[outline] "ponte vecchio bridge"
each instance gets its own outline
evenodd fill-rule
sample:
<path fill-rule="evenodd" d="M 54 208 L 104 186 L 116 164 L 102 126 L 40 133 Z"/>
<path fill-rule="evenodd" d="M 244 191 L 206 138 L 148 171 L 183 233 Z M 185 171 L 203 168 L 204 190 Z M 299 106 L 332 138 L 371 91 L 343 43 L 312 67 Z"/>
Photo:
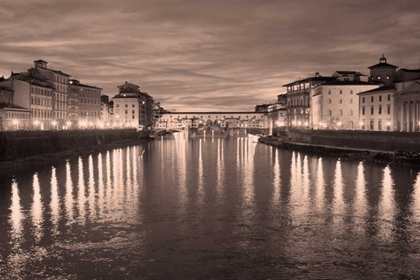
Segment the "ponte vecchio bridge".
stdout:
<path fill-rule="evenodd" d="M 158 130 L 179 131 L 187 129 L 198 131 L 214 131 L 212 132 L 231 130 L 231 131 L 250 130 L 259 131 L 262 133 L 266 133 L 267 125 L 267 116 L 265 113 L 257 112 L 165 112 L 159 116 L 156 122 L 155 129 Z"/>

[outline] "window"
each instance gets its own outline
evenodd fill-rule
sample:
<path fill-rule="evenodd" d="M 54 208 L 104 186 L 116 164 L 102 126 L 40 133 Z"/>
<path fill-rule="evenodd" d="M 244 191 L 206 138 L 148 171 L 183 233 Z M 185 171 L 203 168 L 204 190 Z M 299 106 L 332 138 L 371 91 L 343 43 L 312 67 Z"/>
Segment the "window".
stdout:
<path fill-rule="evenodd" d="M 341 91 L 340 89 L 339 94 L 342 94 L 342 90 Z"/>
<path fill-rule="evenodd" d="M 390 101 L 390 95 L 387 96 L 388 101 Z"/>
<path fill-rule="evenodd" d="M 331 110 L 327 110 L 327 115 L 330 116 L 332 115 L 332 111 Z"/>
<path fill-rule="evenodd" d="M 350 109 L 349 111 L 349 115 L 352 116 L 353 116 L 353 110 Z"/>
<path fill-rule="evenodd" d="M 362 103 L 365 103 L 365 97 L 362 97 Z"/>
<path fill-rule="evenodd" d="M 382 130 L 382 120 L 378 120 L 378 130 Z"/>
<path fill-rule="evenodd" d="M 380 80 L 381 78 L 381 76 L 377 76 L 377 79 Z"/>
<path fill-rule="evenodd" d="M 328 99 L 328 103 L 331 103 L 331 99 Z"/>
<path fill-rule="evenodd" d="M 343 115 L 343 111 L 341 110 L 339 110 L 339 116 L 342 116 Z"/>
<path fill-rule="evenodd" d="M 328 94 L 331 94 L 331 90 L 330 91 L 329 89 Z"/>
<path fill-rule="evenodd" d="M 353 94 L 353 90 L 350 90 L 350 94 Z"/>
<path fill-rule="evenodd" d="M 374 102 L 374 96 L 371 96 L 371 102 Z"/>
<path fill-rule="evenodd" d="M 371 115 L 375 114 L 374 113 L 374 106 L 371 106 Z"/>
<path fill-rule="evenodd" d="M 339 99 L 339 104 L 342 104 L 342 99 Z"/>
<path fill-rule="evenodd" d="M 378 109 L 378 114 L 381 115 L 382 113 L 382 106 L 379 106 Z"/>
<path fill-rule="evenodd" d="M 125 104 L 126 109 L 128 106 L 128 104 Z"/>
<path fill-rule="evenodd" d="M 389 105 L 387 105 L 387 114 L 390 114 L 391 112 L 391 106 Z"/>
<path fill-rule="evenodd" d="M 373 130 L 374 128 L 374 120 L 370 120 L 370 130 Z"/>
<path fill-rule="evenodd" d="M 387 74 L 386 79 L 389 80 L 390 78 L 389 74 L 388 76 Z"/>
<path fill-rule="evenodd" d="M 382 100 L 382 96 L 380 94 L 379 98 L 379 102 L 383 101 Z"/>
<path fill-rule="evenodd" d="M 132 104 L 132 107 L 135 108 L 135 104 Z"/>
<path fill-rule="evenodd" d="M 352 104 L 353 102 L 352 98 L 351 100 L 350 98 L 349 103 Z"/>

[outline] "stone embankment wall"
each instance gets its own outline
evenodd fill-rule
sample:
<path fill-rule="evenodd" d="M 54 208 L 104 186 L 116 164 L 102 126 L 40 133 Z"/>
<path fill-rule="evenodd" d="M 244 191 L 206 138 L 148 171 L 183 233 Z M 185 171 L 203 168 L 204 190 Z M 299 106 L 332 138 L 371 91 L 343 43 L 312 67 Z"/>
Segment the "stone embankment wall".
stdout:
<path fill-rule="evenodd" d="M 7 161 L 39 155 L 64 151 L 74 148 L 94 146 L 107 144 L 118 141 L 137 138 L 137 134 L 135 129 L 120 129 L 116 130 L 72 130 L 50 131 L 16 131 L 0 132 L 0 161 Z"/>
<path fill-rule="evenodd" d="M 410 132 L 391 132 L 369 131 L 337 130 L 290 130 L 289 137 L 292 141 L 315 144 L 316 145 L 323 145 L 341 147 L 367 149 L 387 151 L 399 151 L 420 153 L 420 133 Z"/>

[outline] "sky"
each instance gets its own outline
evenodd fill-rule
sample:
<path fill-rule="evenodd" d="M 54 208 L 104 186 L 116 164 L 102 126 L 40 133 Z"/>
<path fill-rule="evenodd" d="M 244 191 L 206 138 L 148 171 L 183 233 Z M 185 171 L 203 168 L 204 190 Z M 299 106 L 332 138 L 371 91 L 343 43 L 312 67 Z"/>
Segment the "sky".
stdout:
<path fill-rule="evenodd" d="M 118 86 L 126 81 L 139 85 L 141 91 L 148 93 L 168 111 L 253 111 L 256 104 L 275 102 L 278 95 L 285 92 L 283 85 L 319 73 L 323 76 L 331 76 L 335 70 L 353 70 L 369 74 L 367 67 L 376 64 L 384 52 L 389 63 L 403 68 L 418 69 L 420 61 L 420 2 L 416 0 L 315 0 L 274 1 L 258 0 L 154 0 L 150 1 L 142 0 L 0 0 L 0 75 L 9 76 L 11 71 L 22 72 L 33 66 L 33 61 L 40 59 L 47 61 L 49 67 L 70 74 L 82 83 L 103 88 L 102 93 L 111 97 L 118 93 Z"/>

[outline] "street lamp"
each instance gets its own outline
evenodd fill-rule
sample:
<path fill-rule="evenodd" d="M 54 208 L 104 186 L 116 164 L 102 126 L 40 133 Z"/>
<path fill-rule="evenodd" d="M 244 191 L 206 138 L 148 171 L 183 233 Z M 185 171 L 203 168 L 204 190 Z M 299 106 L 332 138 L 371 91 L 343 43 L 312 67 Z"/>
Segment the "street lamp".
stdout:
<path fill-rule="evenodd" d="M 57 130 L 57 120 L 56 122 L 55 120 L 51 122 L 52 126 L 54 127 L 55 126 Z"/>
<path fill-rule="evenodd" d="M 16 130 L 18 130 L 19 126 L 19 120 L 15 119 L 14 120 L 13 118 L 12 123 L 15 128 L 16 125 Z"/>
<path fill-rule="evenodd" d="M 38 120 L 34 120 L 33 125 L 34 123 L 35 128 L 37 128 L 40 123 L 40 121 Z"/>

